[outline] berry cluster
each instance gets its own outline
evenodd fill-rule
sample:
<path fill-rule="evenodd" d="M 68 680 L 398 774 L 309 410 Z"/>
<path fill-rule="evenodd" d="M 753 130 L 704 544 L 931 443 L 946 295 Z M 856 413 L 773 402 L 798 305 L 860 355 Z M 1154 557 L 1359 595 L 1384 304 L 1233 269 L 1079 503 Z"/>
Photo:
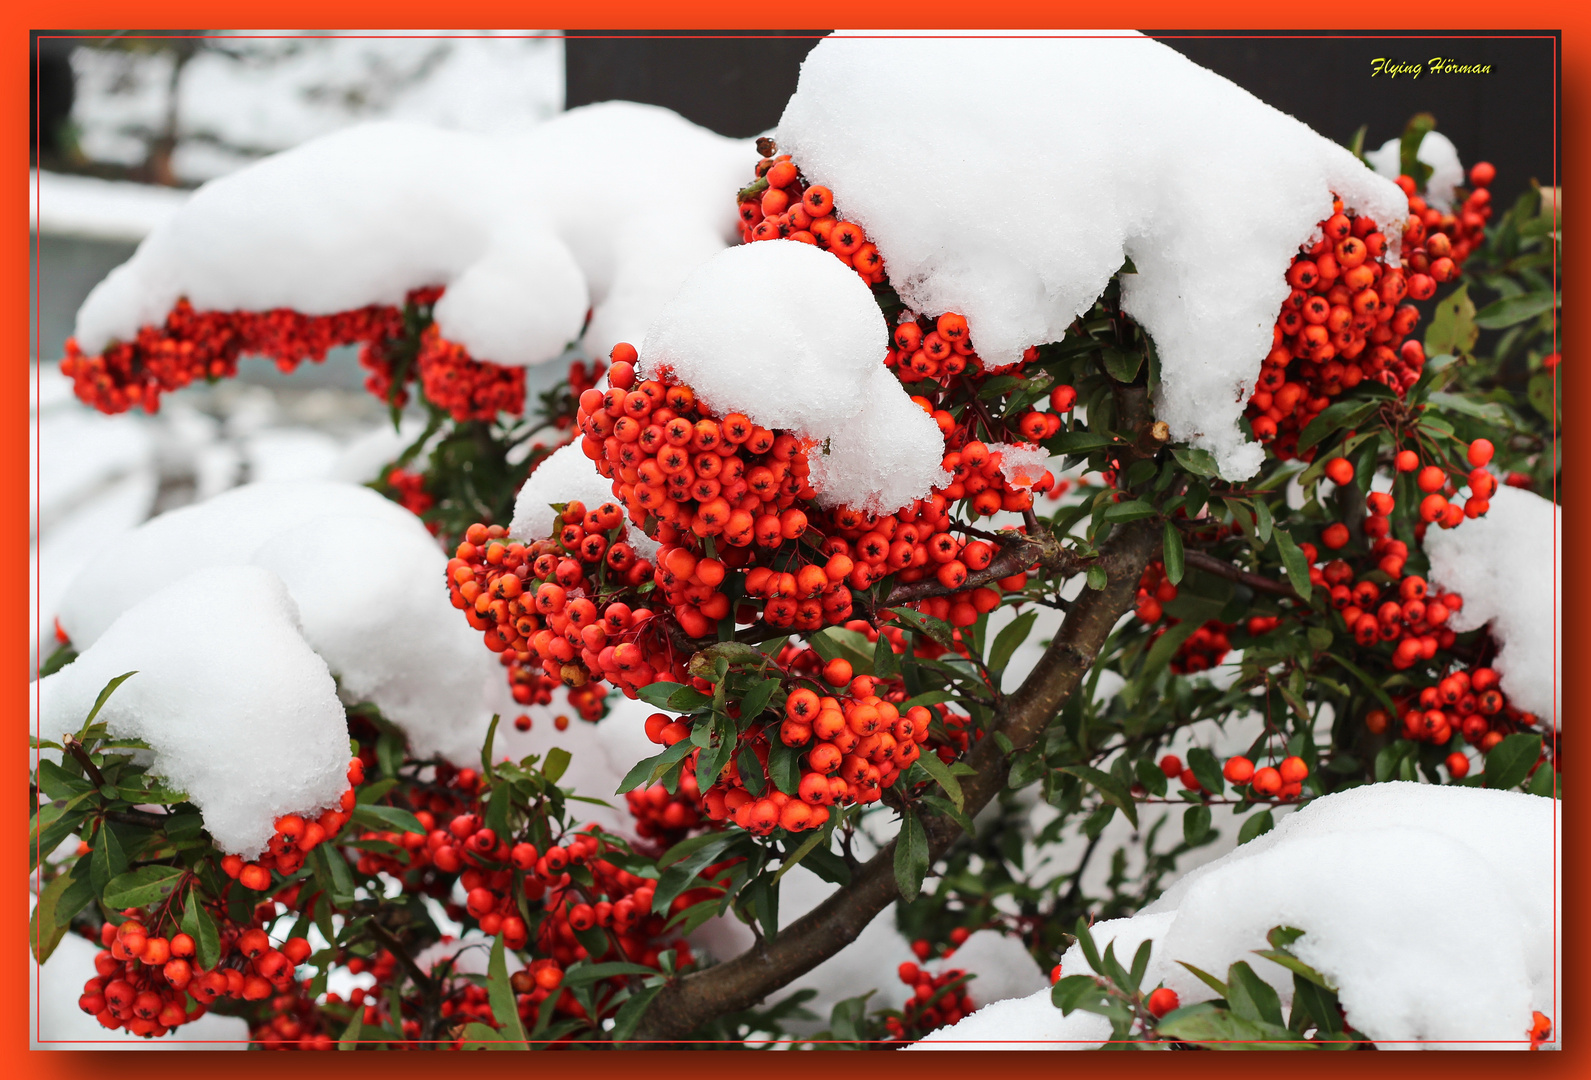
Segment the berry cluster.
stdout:
<path fill-rule="evenodd" d="M 365 387 L 378 397 L 402 407 L 409 400 L 404 384 L 418 373 L 429 398 L 459 420 L 494 418 L 499 410 L 517 414 L 524 409 L 524 369 L 472 360 L 461 346 L 443 340 L 433 325 L 422 334 L 420 351 L 412 364 L 405 343 L 410 311 L 428 312 L 444 290 L 432 287 L 410 291 L 403 306 L 377 305 L 314 317 L 286 308 L 264 311 L 196 311 L 186 298 L 178 300 L 161 326 L 143 326 L 131 342 L 115 342 L 98 355 L 84 354 L 74 338 L 67 341 L 60 371 L 73 380 L 76 396 L 104 413 L 118 413 L 140 405 L 150 414 L 158 410 L 160 395 L 199 381 L 235 377 L 240 356 L 251 353 L 271 358 L 283 372 L 291 372 L 306 359 L 320 363 L 332 347 L 360 344 L 360 364 L 370 372 Z"/>
<path fill-rule="evenodd" d="M 885 1019 L 886 1028 L 897 1041 L 913 1041 L 940 1027 L 952 1025 L 975 1010 L 976 1006 L 966 990 L 968 975 L 963 969 L 946 968 L 934 974 L 907 960 L 898 967 L 897 976 L 903 984 L 912 987 L 913 993 L 898 1017 L 890 1016 Z M 961 929 L 961 937 L 965 939 L 966 931 Z"/>
<path fill-rule="evenodd" d="M 739 208 L 744 243 L 781 238 L 812 244 L 826 250 L 851 267 L 870 285 L 886 281 L 881 255 L 859 224 L 838 220 L 832 193 L 827 187 L 806 184 L 790 155 L 764 156 L 755 167 L 756 180 L 741 192 Z"/>
<path fill-rule="evenodd" d="M 1484 665 L 1456 669 L 1415 693 L 1394 701 L 1402 720 L 1401 737 L 1446 747 L 1456 734 L 1483 753 L 1488 753 L 1512 731 L 1535 727 L 1539 718 L 1510 704 L 1500 687 L 1498 672 Z M 1470 761 L 1461 749 L 1455 749 L 1444 762 L 1454 779 L 1461 779 L 1469 772 Z M 1366 728 L 1376 735 L 1386 731 L 1392 720 L 1384 709 L 1376 709 L 1365 715 Z"/>
<path fill-rule="evenodd" d="M 1332 216 L 1320 223 L 1321 237 L 1296 256 L 1286 276 L 1292 288 L 1273 329 L 1273 343 L 1246 412 L 1256 439 L 1270 443 L 1283 461 L 1296 455 L 1297 434 L 1338 395 L 1370 377 L 1401 394 L 1418 381 L 1426 359 L 1420 341 L 1408 338 L 1419 319 L 1418 309 L 1402 300 L 1430 300 L 1438 283 L 1452 280 L 1480 237 L 1491 211 L 1487 187 L 1496 171 L 1483 162 L 1470 171 L 1475 188 L 1458 216 L 1442 214 L 1414 195 L 1415 183 L 1405 175 L 1398 181 L 1410 198 L 1410 215 L 1401 232 L 1402 266 L 1387 262 L 1387 237 L 1374 220 L 1345 211 L 1339 199 Z"/>
<path fill-rule="evenodd" d="M 351 760 L 348 772 L 349 787 L 344 791 L 338 808 L 324 811 L 311 821 L 298 814 L 288 814 L 278 818 L 266 852 L 249 863 L 237 855 L 224 855 L 220 865 L 226 875 L 250 891 L 263 891 L 271 887 L 273 870 L 284 875 L 294 874 L 301 868 L 308 853 L 321 843 L 336 837 L 347 822 L 356 803 L 355 788 L 364 780 L 364 762 L 358 757 Z"/>
<path fill-rule="evenodd" d="M 1308 764 L 1299 756 L 1288 756 L 1274 766 L 1269 765 L 1258 767 L 1246 756 L 1233 756 L 1223 765 L 1223 774 L 1226 780 L 1239 787 L 1247 785 L 1258 799 L 1293 800 L 1301 795 L 1303 782 L 1309 775 Z"/>
<path fill-rule="evenodd" d="M 196 942 L 189 934 L 180 932 L 169 937 L 149 933 L 170 916 L 165 910 L 152 916 L 138 909 L 127 909 L 119 926 L 108 921 L 101 926 L 100 941 L 106 948 L 95 957 L 96 976 L 87 982 L 77 1004 L 110 1031 L 124 1028 L 133 1034 L 154 1039 L 202 1016 L 214 1002 L 224 997 L 244 1001 L 259 1001 L 290 989 L 296 966 L 309 957 L 311 947 L 303 937 L 289 938 L 278 951 L 262 928 L 225 928 L 219 933 L 220 959 L 208 972 L 198 967 Z"/>

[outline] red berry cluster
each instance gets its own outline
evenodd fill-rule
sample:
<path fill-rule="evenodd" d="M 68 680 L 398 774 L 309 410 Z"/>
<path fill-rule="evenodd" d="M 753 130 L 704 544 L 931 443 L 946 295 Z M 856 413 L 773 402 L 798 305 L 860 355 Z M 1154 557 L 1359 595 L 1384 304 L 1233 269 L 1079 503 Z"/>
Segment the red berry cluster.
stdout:
<path fill-rule="evenodd" d="M 593 683 L 605 678 L 631 692 L 656 680 L 660 673 L 684 682 L 684 661 L 649 608 L 612 598 L 653 578 L 653 567 L 621 539 L 625 523 L 617 505 L 609 502 L 589 511 L 578 501 L 566 505 L 558 535 L 527 545 L 508 539 L 502 526 L 472 525 L 448 565 L 450 596 L 476 629 L 484 631 L 487 647 L 509 658 L 510 680 L 517 701 L 528 704 L 543 689 L 536 669 L 572 688 L 571 701 L 586 715 L 593 707 L 599 716 L 602 693 Z"/>
<path fill-rule="evenodd" d="M 1539 718 L 1512 705 L 1501 689 L 1498 673 L 1490 667 L 1474 666 L 1451 671 L 1437 682 L 1394 702 L 1400 708 L 1402 738 L 1444 746 L 1457 734 L 1484 753 L 1488 753 L 1508 734 L 1516 730 L 1533 728 Z M 1461 750 L 1455 750 L 1446 761 L 1450 774 L 1458 780 L 1469 772 L 1469 760 Z M 1378 735 L 1388 729 L 1391 719 L 1385 711 L 1377 708 L 1366 715 L 1366 728 Z"/>
<path fill-rule="evenodd" d="M 1179 587 L 1167 580 L 1163 560 L 1153 560 L 1146 566 L 1141 576 L 1136 595 L 1135 614 L 1140 621 L 1151 623 L 1159 621 L 1164 613 L 1162 605 L 1177 599 Z"/>
<path fill-rule="evenodd" d="M 827 187 L 806 184 L 789 154 L 762 158 L 755 167 L 756 181 L 743 191 L 739 209 L 744 243 L 781 238 L 812 244 L 826 250 L 851 267 L 870 285 L 885 282 L 882 256 L 858 223 L 841 221 L 835 213 L 833 194 Z"/>
<path fill-rule="evenodd" d="M 975 1010 L 976 1006 L 966 989 L 967 971 L 948 967 L 935 974 L 908 960 L 899 966 L 897 974 L 902 983 L 913 988 L 912 997 L 903 1008 L 899 1017 L 891 1016 L 885 1019 L 886 1028 L 896 1040 L 913 1041 L 938 1028 L 954 1024 Z"/>
<path fill-rule="evenodd" d="M 291 988 L 296 966 L 308 958 L 311 948 L 305 938 L 289 938 L 278 951 L 263 930 L 256 927 L 240 930 L 229 926 L 220 931 L 220 961 L 207 972 L 198 968 L 194 938 L 181 931 L 169 937 L 151 934 L 148 930 L 170 916 L 164 910 L 153 917 L 138 909 L 128 909 L 121 924 L 103 923 L 99 940 L 106 948 L 95 957 L 96 976 L 86 983 L 78 1005 L 111 1031 L 124 1028 L 134 1034 L 154 1039 L 202 1016 L 215 1001 L 223 997 L 256 1002 Z"/>
<path fill-rule="evenodd" d="M 98 355 L 84 354 L 74 338 L 67 341 L 60 371 L 73 380 L 77 397 L 104 413 L 118 413 L 139 405 L 152 414 L 158 409 L 160 395 L 198 381 L 235 377 L 239 358 L 246 353 L 271 357 L 282 371 L 291 372 L 306 359 L 320 363 L 332 347 L 360 344 L 360 363 L 370 372 L 365 386 L 378 397 L 404 406 L 409 398 L 402 384 L 418 373 L 431 400 L 461 420 L 494 418 L 499 410 L 517 414 L 524 409 L 524 369 L 471 360 L 463 348 L 442 339 L 433 325 L 424 333 L 416 364 L 404 362 L 400 346 L 405 336 L 405 309 L 394 305 L 372 305 L 355 310 L 311 316 L 284 307 L 267 311 L 198 311 L 185 299 L 179 299 L 161 326 L 143 326 L 131 342 L 115 342 Z M 440 287 L 411 290 L 405 305 L 428 310 L 444 292 Z"/>
<path fill-rule="evenodd" d="M 660 853 L 686 837 L 689 832 L 702 826 L 699 793 L 693 771 L 682 776 L 678 791 L 672 794 L 660 783 L 647 788 L 634 790 L 626 794 L 626 802 L 630 813 L 635 820 L 635 833 L 644 840 L 651 841 Z"/>
<path fill-rule="evenodd" d="M 99 355 L 83 354 L 75 339 L 67 339 L 61 373 L 73 379 L 76 396 L 104 413 L 118 413 L 139 405 L 151 413 L 158 411 L 159 395 L 194 382 L 236 376 L 239 355 L 246 353 L 269 355 L 283 371 L 291 371 L 305 359 L 321 362 L 331 347 L 402 337 L 402 311 L 396 307 L 376 305 L 331 315 L 307 316 L 286 308 L 262 312 L 197 312 L 186 299 L 179 299 L 161 326 L 143 326 L 131 342 L 114 342 Z"/>
<path fill-rule="evenodd" d="M 1308 764 L 1296 755 L 1287 757 L 1274 766 L 1267 765 L 1256 768 L 1253 762 L 1245 756 L 1236 756 L 1228 759 L 1222 770 L 1226 780 L 1238 787 L 1248 785 L 1256 799 L 1271 799 L 1290 800 L 1298 798 L 1302 792 L 1302 784 L 1309 774 Z"/>
<path fill-rule="evenodd" d="M 426 399 L 448 411 L 456 421 L 493 420 L 500 411 L 516 415 L 524 411 L 526 370 L 519 366 L 506 366 L 473 360 L 462 346 L 441 337 L 439 329 L 433 324 L 422 333 L 416 364 Z"/>

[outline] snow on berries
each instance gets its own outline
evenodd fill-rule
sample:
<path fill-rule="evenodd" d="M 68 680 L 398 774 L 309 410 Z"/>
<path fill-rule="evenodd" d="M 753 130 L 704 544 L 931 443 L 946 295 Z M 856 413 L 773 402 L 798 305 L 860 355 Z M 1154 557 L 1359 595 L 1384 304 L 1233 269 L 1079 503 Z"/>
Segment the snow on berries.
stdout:
<path fill-rule="evenodd" d="M 775 135 L 813 184 L 824 188 L 877 247 L 901 300 L 915 312 L 964 315 L 990 366 L 1012 365 L 1028 347 L 1058 340 L 1123 265 L 1122 308 L 1154 337 L 1163 383 L 1156 410 L 1175 438 L 1212 451 L 1227 477 L 1252 476 L 1264 458 L 1236 426 L 1270 342 L 1266 332 L 1287 292 L 1282 277 L 1291 256 L 1329 210 L 1334 192 L 1353 211 L 1381 223 L 1403 220 L 1406 200 L 1390 180 L 1378 177 L 1346 151 L 1160 43 L 1124 32 L 1121 37 L 951 40 L 830 36 L 811 51 Z M 878 149 L 902 145 L 903 132 L 933 132 L 933 144 L 956 149 L 921 160 Z"/>
<path fill-rule="evenodd" d="M 130 608 L 72 663 L 39 682 L 41 731 L 55 735 L 79 730 L 107 682 L 134 671 L 109 697 L 98 715 L 112 734 L 142 740 L 154 754 L 151 770 L 172 790 L 183 792 L 203 813 L 206 827 L 222 850 L 252 856 L 265 850 L 279 816 L 337 807 L 347 787 L 348 745 L 343 709 L 327 666 L 299 634 L 296 607 L 279 578 L 259 567 L 218 567 L 198 571 Z M 225 633 L 215 633 L 217 611 L 227 612 Z"/>
<path fill-rule="evenodd" d="M 1454 630 L 1466 631 L 1485 625 L 1500 647 L 1492 665 L 1501 676 L 1501 688 L 1518 707 L 1542 717 L 1551 727 L 1557 727 L 1561 629 L 1557 587 L 1561 579 L 1561 516 L 1554 502 L 1519 488 L 1501 487 L 1491 495 L 1491 513 L 1450 532 L 1428 533 L 1424 544 L 1431 561 L 1431 579 L 1465 595 L 1465 605 L 1451 616 Z"/>

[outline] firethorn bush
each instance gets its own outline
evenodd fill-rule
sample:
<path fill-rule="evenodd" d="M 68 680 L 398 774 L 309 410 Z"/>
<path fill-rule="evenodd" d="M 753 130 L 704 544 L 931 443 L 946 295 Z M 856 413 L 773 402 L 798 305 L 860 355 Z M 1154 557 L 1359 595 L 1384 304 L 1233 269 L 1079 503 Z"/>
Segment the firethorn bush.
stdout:
<path fill-rule="evenodd" d="M 1556 794 L 1555 722 L 1517 701 L 1492 632 L 1459 619 L 1473 599 L 1433 574 L 1428 537 L 1484 527 L 1500 485 L 1552 493 L 1558 471 L 1550 270 L 1558 242 L 1535 194 L 1494 215 L 1491 165 L 1476 164 L 1450 210 L 1427 204 L 1415 151 L 1429 124 L 1419 117 L 1404 140 L 1405 218 L 1375 221 L 1338 199 L 1286 266 L 1268 352 L 1244 395 L 1242 428 L 1266 453 L 1255 476 L 1224 480 L 1212 452 L 1174 439 L 1153 408 L 1162 362 L 1154 340 L 1123 308 L 1128 261 L 1063 335 L 998 366 L 979 357 L 980 325 L 962 313 L 913 311 L 889 276 L 888 253 L 847 211 L 847 191 L 807 182 L 802 163 L 764 138 L 734 203 L 744 244 L 806 244 L 854 272 L 876 301 L 889 341 L 878 361 L 939 434 L 939 482 L 901 507 L 835 505 L 815 487 L 814 466 L 831 448 L 809 432 L 765 426 L 622 341 L 530 404 L 523 370 L 472 357 L 431 321 L 442 288 L 420 282 L 403 303 L 332 314 L 196 311 L 182 300 L 163 321 L 92 356 L 70 343 L 62 367 L 82 399 L 106 412 L 157 407 L 161 393 L 234 374 L 239 355 L 264 352 L 285 369 L 356 343 L 374 395 L 426 411 L 426 432 L 373 486 L 426 520 L 450 556 L 437 587 L 500 662 L 524 732 L 538 707 L 597 722 L 622 698 L 642 702 L 652 755 L 630 763 L 617 792 L 565 790 L 566 752 L 502 760 L 489 733 L 477 764 L 413 755 L 401 730 L 368 705 L 350 705 L 348 791 L 335 809 L 281 816 L 266 850 L 248 859 L 213 845 L 198 809 L 152 770 L 146 748 L 87 716 L 76 734 L 39 743 L 32 850 L 41 883 L 31 934 L 40 963 L 71 933 L 101 945 L 78 1006 L 106 1027 L 152 1038 L 176 1034 L 208 1010 L 245 1018 L 253 1045 L 268 1049 L 545 1047 L 729 1040 L 900 1046 L 991 1004 L 956 953 L 977 931 L 1008 936 L 1055 978 L 1054 1004 L 1107 1017 L 1114 1039 L 1188 1048 L 1244 1038 L 1365 1047 L 1376 1018 L 1347 1014 L 1330 979 L 1290 950 L 1304 930 L 1276 925 L 1263 955 L 1293 973 L 1288 1005 L 1245 961 L 1198 977 L 1217 997 L 1184 1007 L 1174 989 L 1145 985 L 1150 942 L 1130 960 L 1094 946 L 1090 923 L 1136 914 L 1218 845 L 1249 842 L 1311 802 L 1390 780 Z M 817 1018 L 789 988 L 890 908 L 915 958 Z M 583 456 L 607 495 L 558 498 L 543 536 L 515 530 L 517 491 L 560 446 Z M 781 919 L 781 880 L 796 867 L 834 887 L 813 910 Z M 619 796 L 633 823 L 625 835 L 581 821 L 581 800 Z M 696 932 L 724 920 L 750 929 L 745 953 L 714 956 Z M 1541 1013 L 1519 1040 L 1545 1041 L 1552 1021 Z M 1064 971 L 1077 948 L 1090 973 Z"/>

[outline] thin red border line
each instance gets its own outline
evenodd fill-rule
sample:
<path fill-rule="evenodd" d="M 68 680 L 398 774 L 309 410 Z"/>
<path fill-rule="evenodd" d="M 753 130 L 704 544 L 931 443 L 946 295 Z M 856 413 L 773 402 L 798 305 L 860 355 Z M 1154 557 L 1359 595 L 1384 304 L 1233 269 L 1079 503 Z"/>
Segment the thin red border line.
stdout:
<path fill-rule="evenodd" d="M 1560 40 L 1550 33 L 1504 33 L 1465 35 L 1438 33 L 1388 35 L 1384 32 L 1342 33 L 1185 33 L 1181 35 L 1142 35 L 1142 40 L 1359 40 Z M 571 36 L 545 33 L 373 33 L 362 35 L 331 33 L 261 33 L 254 35 L 233 34 L 240 40 L 389 40 L 571 40 Z M 1558 770 L 1553 772 L 1553 1034 L 1548 1042 L 1557 1042 L 1561 1022 L 1558 989 Z M 775 38 L 802 38 L 806 35 L 692 35 L 688 32 L 675 35 L 573 35 L 573 40 L 771 40 Z M 1123 33 L 993 33 L 977 36 L 977 40 L 1133 40 L 1140 36 Z M 35 358 L 41 370 L 43 362 L 43 231 L 32 232 L 37 266 L 35 297 Z M 1553 658 L 1558 657 L 1558 526 L 1561 509 L 1558 502 L 1558 472 L 1553 471 Z M 970 40 L 964 33 L 835 33 L 811 36 L 812 41 L 834 36 L 862 40 Z M 41 40 L 83 39 L 89 35 L 35 35 L 35 158 L 43 135 L 41 120 Z M 1553 48 L 1553 185 L 1559 192 L 1558 49 Z M 1399 1045 L 1439 1042 L 1484 1045 L 1530 1042 L 1526 1039 L 1382 1039 L 1375 1042 Z M 41 507 L 41 424 L 33 426 L 33 473 L 35 477 L 35 513 Z M 950 1043 L 1017 1043 L 1021 1045 L 1096 1044 L 1094 1040 L 941 1040 Z M 40 594 L 41 561 L 35 560 L 32 577 L 38 602 L 34 635 L 43 634 L 43 598 Z M 1553 371 L 1553 437 L 1559 465 L 1562 460 L 1558 421 L 1558 368 Z M 1559 702 L 1559 664 L 1553 663 L 1553 745 L 1558 746 Z M 251 1040 L 217 1039 L 170 1040 L 160 1045 L 247 1045 Z M 195 40 L 209 35 L 116 35 L 115 40 Z M 40 1040 L 41 1045 L 95 1043 L 126 1045 L 122 1040 Z M 672 1046 L 706 1042 L 742 1045 L 747 1040 L 658 1040 Z M 40 735 L 40 718 L 38 679 L 32 679 L 35 696 L 35 735 Z M 41 203 L 41 169 L 34 169 L 35 211 Z M 29 400 L 37 413 L 41 388 L 30 386 Z M 1239 1045 L 1270 1044 L 1274 1040 L 1218 1040 Z M 1553 309 L 1553 346 L 1558 347 L 1558 309 Z M 1553 254 L 1553 289 L 1558 292 L 1558 253 Z M 1558 227 L 1558 199 L 1554 199 L 1553 224 Z M 35 965 L 35 989 L 41 976 L 41 965 Z M 565 1040 L 574 1043 L 602 1043 L 606 1040 Z M 785 1040 L 765 1040 L 764 1045 L 784 1045 Z M 41 750 L 32 749 L 35 771 Z M 34 1023 L 44 1023 L 41 1006 Z M 1106 1046 L 1134 1040 L 1106 1040 Z M 352 1040 L 384 1044 L 391 1040 Z"/>

